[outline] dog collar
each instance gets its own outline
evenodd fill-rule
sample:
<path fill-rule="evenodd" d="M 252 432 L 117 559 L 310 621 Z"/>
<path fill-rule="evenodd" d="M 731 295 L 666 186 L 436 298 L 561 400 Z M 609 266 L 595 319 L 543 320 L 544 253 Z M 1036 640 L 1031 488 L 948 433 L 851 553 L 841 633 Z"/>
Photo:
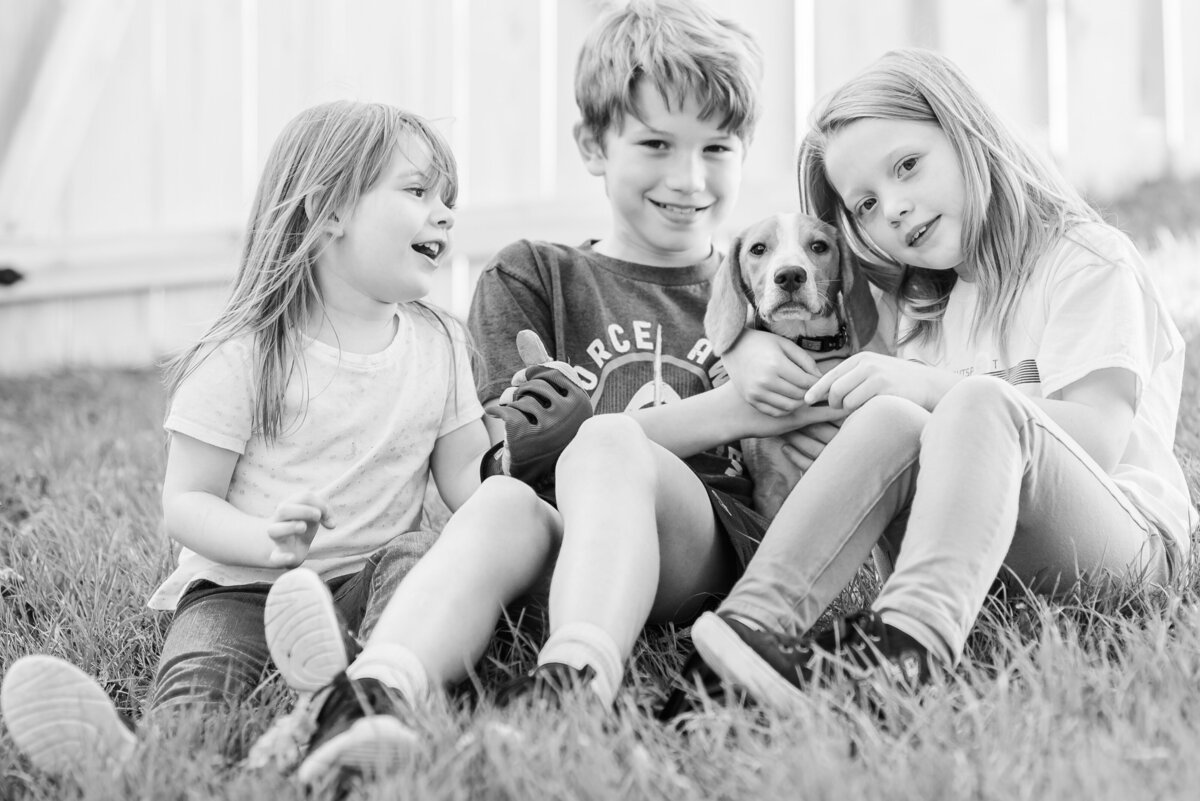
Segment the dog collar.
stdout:
<path fill-rule="evenodd" d="M 810 337 L 800 336 L 796 338 L 795 343 L 806 350 L 821 353 L 826 353 L 844 348 L 848 343 L 848 333 L 847 328 L 843 323 L 836 334 L 822 337 Z"/>

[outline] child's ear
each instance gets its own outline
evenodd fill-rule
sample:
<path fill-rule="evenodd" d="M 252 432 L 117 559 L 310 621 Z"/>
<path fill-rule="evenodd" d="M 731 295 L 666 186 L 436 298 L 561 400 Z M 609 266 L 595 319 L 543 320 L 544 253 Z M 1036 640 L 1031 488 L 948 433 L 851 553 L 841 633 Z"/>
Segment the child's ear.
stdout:
<path fill-rule="evenodd" d="M 340 238 L 344 233 L 344 226 L 338 213 L 334 213 L 325 221 L 322 227 L 323 231 L 334 238 Z"/>
<path fill-rule="evenodd" d="M 341 213 L 335 211 L 320 227 L 321 231 L 335 238 L 342 236 L 344 232 Z M 316 220 L 318 216 L 319 195 L 316 191 L 305 196 L 305 214 L 310 221 Z"/>
<path fill-rule="evenodd" d="M 606 168 L 606 159 L 602 141 L 591 128 L 581 121 L 575 124 L 573 131 L 574 138 L 584 163 L 585 168 L 594 176 L 604 176 Z"/>

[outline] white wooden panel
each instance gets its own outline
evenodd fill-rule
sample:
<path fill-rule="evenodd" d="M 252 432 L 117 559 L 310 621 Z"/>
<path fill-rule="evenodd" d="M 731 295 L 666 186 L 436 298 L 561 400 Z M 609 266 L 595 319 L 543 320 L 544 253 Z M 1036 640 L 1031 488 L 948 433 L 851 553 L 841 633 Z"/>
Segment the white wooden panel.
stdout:
<path fill-rule="evenodd" d="M 1009 0 L 973 0 L 969 3 L 943 2 L 940 6 L 943 33 L 940 50 L 960 66 L 987 101 L 1016 128 L 1024 132 L 1032 139 L 1038 137 L 1045 123 L 1045 41 L 1029 34 L 1038 27 L 1030 20 L 1033 15 L 1045 14 L 1041 3 L 1014 3 Z"/>
<path fill-rule="evenodd" d="M 1183 144 L 1180 154 L 1179 169 L 1186 174 L 1193 175 L 1200 171 L 1200 97 L 1200 49 L 1194 45 L 1200 40 L 1200 2 L 1180 2 L 1178 39 L 1184 44 L 1180 55 L 1181 73 L 1178 79 L 1181 85 L 1180 93 L 1185 104 L 1182 110 Z"/>
<path fill-rule="evenodd" d="M 160 16 L 161 56 L 155 58 L 157 73 L 151 88 L 155 140 L 153 148 L 159 223 L 170 230 L 209 230 L 220 226 L 241 227 L 250 198 L 242 198 L 240 153 L 241 93 L 240 0 L 187 0 L 187 2 L 157 3 L 155 11 Z"/>
<path fill-rule="evenodd" d="M 795 208 L 798 203 L 795 168 L 796 147 L 799 133 L 795 128 L 796 115 L 797 79 L 793 52 L 794 32 L 793 2 L 789 0 L 764 0 L 750 4 L 733 0 L 722 0 L 710 4 L 715 14 L 737 20 L 754 36 L 764 54 L 764 68 L 760 98 L 762 112 L 755 136 L 747 153 L 739 202 L 730 217 L 726 230 L 739 230 L 754 220 L 778 210 Z"/>
<path fill-rule="evenodd" d="M 1069 53 L 1068 72 L 1069 155 L 1064 168 L 1076 184 L 1103 196 L 1159 171 L 1163 163 L 1164 145 L 1161 134 L 1144 137 L 1140 124 L 1138 29 L 1137 0 L 1110 0 L 1101 6 L 1067 0 L 1067 16 Z"/>
<path fill-rule="evenodd" d="M 151 156 L 156 143 L 152 107 L 150 64 L 151 1 L 140 0 L 136 5 L 118 50 L 115 64 L 100 88 L 99 101 L 89 119 L 79 122 L 87 134 L 60 195 L 61 206 L 54 227 L 70 237 L 112 236 L 159 230 L 161 223 L 157 213 L 159 203 L 157 170 L 159 166 Z M 57 124 L 75 124 L 73 120 L 63 119 Z"/>
<path fill-rule="evenodd" d="M 540 194 L 540 80 L 539 3 L 532 1 L 501 3 L 476 0 L 469 4 L 469 44 L 472 54 L 469 71 L 471 201 L 481 204 L 535 200 Z"/>
<path fill-rule="evenodd" d="M 817 24 L 820 32 L 817 38 L 818 97 L 825 96 L 889 50 L 909 45 L 908 12 L 908 0 L 818 0 L 816 10 Z"/>

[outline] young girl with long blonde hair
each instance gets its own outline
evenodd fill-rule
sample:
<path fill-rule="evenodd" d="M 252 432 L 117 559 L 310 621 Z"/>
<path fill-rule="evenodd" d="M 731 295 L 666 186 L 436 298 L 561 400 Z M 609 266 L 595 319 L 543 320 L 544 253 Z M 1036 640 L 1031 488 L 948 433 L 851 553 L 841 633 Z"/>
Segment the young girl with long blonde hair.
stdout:
<path fill-rule="evenodd" d="M 1081 580 L 1137 587 L 1163 585 L 1182 573 L 1196 520 L 1183 475 L 1172 452 L 1185 348 L 1136 250 L 1125 236 L 1102 221 L 1060 174 L 1011 133 L 950 61 L 927 51 L 891 52 L 833 94 L 800 148 L 799 175 L 802 205 L 839 229 L 899 305 L 896 355 L 857 354 L 823 376 L 797 363 L 790 383 L 760 366 L 778 356 L 779 343 L 746 331 L 725 361 L 750 402 L 774 413 L 819 401 L 852 412 L 835 437 L 811 437 L 807 456 L 817 457 L 771 525 L 749 569 L 720 607 L 694 624 L 693 641 L 706 666 L 770 706 L 791 707 L 807 685 L 847 673 L 857 680 L 921 684 L 936 667 L 955 664 L 992 583 L 1001 575 L 1042 593 L 1064 592 Z M 878 542 L 894 556 L 894 570 L 870 609 L 844 619 L 818 638 L 804 635 Z"/>
<path fill-rule="evenodd" d="M 151 608 L 174 610 L 146 712 L 155 723 L 185 706 L 227 706 L 243 700 L 262 682 L 270 659 L 264 635 L 264 607 L 269 588 L 285 570 L 303 563 L 326 583 L 351 630 L 371 628 L 402 574 L 430 544 L 433 535 L 421 531 L 422 504 L 431 475 L 449 508 L 457 508 L 479 485 L 479 463 L 489 444 L 472 378 L 465 329 L 422 301 L 449 245 L 457 183 L 455 161 L 442 136 L 422 118 L 386 105 L 342 101 L 311 107 L 287 124 L 268 158 L 251 211 L 239 270 L 230 299 L 209 332 L 169 365 L 168 458 L 162 494 L 165 533 L 182 547 L 177 568 L 149 599 Z M 14 742 L 39 768 L 55 772 L 71 770 L 95 757 L 123 762 L 135 751 L 136 739 L 95 680 L 54 656 L 33 655 L 15 661 L 5 676 L 0 701 Z"/>

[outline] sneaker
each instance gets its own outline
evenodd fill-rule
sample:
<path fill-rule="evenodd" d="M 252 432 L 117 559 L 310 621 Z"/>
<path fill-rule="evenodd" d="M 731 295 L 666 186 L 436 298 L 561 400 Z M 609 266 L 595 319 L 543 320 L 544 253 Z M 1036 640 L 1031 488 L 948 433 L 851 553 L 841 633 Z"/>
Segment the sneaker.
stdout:
<path fill-rule="evenodd" d="M 712 669 L 698 652 L 693 651 L 684 664 L 675 682 L 675 686 L 657 715 L 659 722 L 668 723 L 678 720 L 683 715 L 700 711 L 704 708 L 704 698 L 722 705 L 725 702 L 727 683 Z"/>
<path fill-rule="evenodd" d="M 316 728 L 307 748 L 308 754 L 297 771 L 297 778 L 306 785 L 322 785 L 369 773 L 393 770 L 409 762 L 415 756 L 419 742 L 418 735 L 402 720 L 407 705 L 395 692 L 374 678 L 353 679 L 340 672 L 333 681 L 316 716 Z"/>
<path fill-rule="evenodd" d="M 267 644 L 273 660 L 287 684 L 297 691 L 311 693 L 329 685 L 337 674 L 345 670 L 358 647 L 339 614 L 327 585 L 310 569 L 301 567 L 283 574 L 270 589 L 265 605 L 264 620 Z"/>
<path fill-rule="evenodd" d="M 519 676 L 505 684 L 498 692 L 496 698 L 496 706 L 503 709 L 525 698 L 531 703 L 545 705 L 555 708 L 561 707 L 564 699 L 570 694 L 578 691 L 589 683 L 595 675 L 593 668 L 588 666 L 581 669 L 562 663 L 548 663 L 539 665 L 531 673 Z"/>
<path fill-rule="evenodd" d="M 54 656 L 32 655 L 20 658 L 9 667 L 0 690 L 0 709 L 14 742 L 39 770 L 53 774 L 66 774 L 93 760 L 118 766 L 128 761 L 135 749 L 136 739 L 132 726 L 116 709 L 109 697 L 96 681 L 73 665 Z"/>
<path fill-rule="evenodd" d="M 797 638 L 767 630 L 739 616 L 706 613 L 693 625 L 692 638 L 697 650 L 716 673 L 736 686 L 743 687 L 756 701 L 781 711 L 797 711 L 803 702 L 803 689 L 816 683 L 831 684 L 845 678 L 860 686 L 879 680 L 913 691 L 932 680 L 932 664 L 927 650 L 905 632 L 884 623 L 876 612 L 865 610 L 837 620 L 830 629 L 815 636 Z"/>
<path fill-rule="evenodd" d="M 288 773 L 304 758 L 306 748 L 316 731 L 316 717 L 332 685 L 316 693 L 300 693 L 291 712 L 277 717 L 258 739 L 252 744 L 242 765 L 246 769 L 253 770 L 272 769 L 280 773 Z"/>

